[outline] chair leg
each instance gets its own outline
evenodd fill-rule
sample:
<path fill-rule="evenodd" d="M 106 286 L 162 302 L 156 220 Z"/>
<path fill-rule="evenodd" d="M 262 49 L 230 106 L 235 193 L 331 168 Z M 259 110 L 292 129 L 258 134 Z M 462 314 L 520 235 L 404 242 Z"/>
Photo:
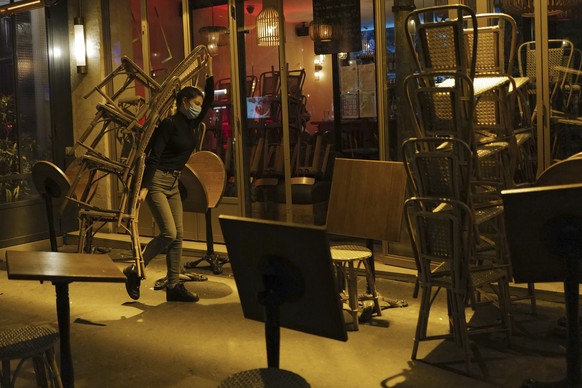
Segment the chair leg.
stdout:
<path fill-rule="evenodd" d="M 426 334 L 428 322 L 430 307 L 431 294 L 432 292 L 431 287 L 425 286 L 420 288 L 421 298 L 419 312 L 416 329 L 412 352 L 411 359 L 416 361 L 418 349 L 420 341 L 426 338 Z"/>
<path fill-rule="evenodd" d="M 38 387 L 48 387 L 48 384 L 46 370 L 44 362 L 42 355 L 37 355 L 32 357 L 33 367 L 34 369 L 36 382 Z"/>
<path fill-rule="evenodd" d="M 59 368 L 57 364 L 55 355 L 54 348 L 49 348 L 45 353 L 47 363 L 49 367 L 48 369 L 53 383 L 53 388 L 63 388 Z"/>
<path fill-rule="evenodd" d="M 511 306 L 509 288 L 509 282 L 507 278 L 499 280 L 498 294 L 499 302 L 499 308 L 503 325 L 506 331 L 506 335 L 508 346 L 511 347 L 512 321 Z"/>
<path fill-rule="evenodd" d="M 382 314 L 379 302 L 378 294 L 375 285 L 375 281 L 368 258 L 361 261 L 364 264 L 366 277 L 369 290 L 374 302 L 374 312 L 381 316 Z"/>
<path fill-rule="evenodd" d="M 9 388 L 11 385 L 10 363 L 10 361 L 8 360 L 3 360 L 2 363 L 2 373 L 0 377 L 1 377 L 0 384 L 2 388 Z"/>
<path fill-rule="evenodd" d="M 357 274 L 352 260 L 348 264 L 348 272 L 347 270 L 348 277 L 347 281 L 350 312 L 353 318 L 353 325 L 355 331 L 359 330 L 358 313 L 359 312 L 357 290 Z"/>
<path fill-rule="evenodd" d="M 465 308 L 466 299 L 465 295 L 460 295 L 456 293 L 452 293 L 453 324 L 455 327 L 454 331 L 457 343 L 459 343 L 463 351 L 466 371 L 468 375 L 471 375 L 471 348 L 466 319 Z"/>

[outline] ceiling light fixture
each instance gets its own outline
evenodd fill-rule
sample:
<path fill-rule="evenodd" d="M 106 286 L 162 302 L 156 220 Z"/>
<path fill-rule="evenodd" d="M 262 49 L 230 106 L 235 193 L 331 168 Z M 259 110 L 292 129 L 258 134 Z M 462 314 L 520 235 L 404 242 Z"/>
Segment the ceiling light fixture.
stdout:
<path fill-rule="evenodd" d="M 278 13 L 273 7 L 264 7 L 257 16 L 256 22 L 257 34 L 257 42 L 258 46 L 279 46 L 279 20 Z"/>
<path fill-rule="evenodd" d="M 226 45 L 227 43 L 226 39 L 224 38 L 228 32 L 227 28 L 222 26 L 218 26 L 214 25 L 214 6 L 211 10 L 212 14 L 212 25 L 203 27 L 199 29 L 199 33 L 203 36 L 207 38 L 207 46 L 208 50 L 211 55 L 216 55 L 218 52 L 218 47 Z"/>

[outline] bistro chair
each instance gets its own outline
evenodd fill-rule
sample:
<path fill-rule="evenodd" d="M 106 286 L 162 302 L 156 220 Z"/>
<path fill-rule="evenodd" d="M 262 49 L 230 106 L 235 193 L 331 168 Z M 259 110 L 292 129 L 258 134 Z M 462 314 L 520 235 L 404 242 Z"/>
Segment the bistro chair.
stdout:
<path fill-rule="evenodd" d="M 72 153 L 79 161 L 75 177 L 71 179 L 71 186 L 66 198 L 79 206 L 79 252 L 84 251 L 90 252 L 92 237 L 107 223 L 113 223 L 131 236 L 132 252 L 139 274 L 143 277 L 143 262 L 137 225 L 138 211 L 137 192 L 136 187 L 140 187 L 143 173 L 146 148 L 159 122 L 169 114 L 175 98 L 182 85 L 196 79 L 205 68 L 210 56 L 205 46 L 198 46 L 172 71 L 162 84 L 152 83 L 137 66 L 128 60 L 123 63 L 131 63 L 131 72 L 124 69 L 114 71 L 95 89 L 106 99 L 107 103 L 98 107 L 98 111 L 95 119 L 73 148 Z M 131 87 L 140 85 L 132 83 L 136 78 L 143 84 L 150 85 L 151 98 L 139 105 L 139 109 L 132 111 L 121 107 L 127 100 L 121 100 L 122 93 Z M 111 179 L 119 186 L 120 197 L 113 205 L 103 204 L 95 194 L 100 183 Z M 108 82 L 121 74 L 125 77 L 124 86 L 110 95 L 101 90 Z M 117 142 L 114 152 L 106 153 L 105 139 L 109 139 L 108 133 L 113 134 Z M 135 72 L 139 77 L 133 76 Z"/>
<path fill-rule="evenodd" d="M 582 74 L 582 66 L 579 60 L 579 50 L 575 50 L 578 69 L 576 67 L 556 66 L 555 70 L 559 75 L 560 81 L 555 84 L 550 97 L 552 108 L 550 122 L 553 126 L 552 131 L 552 150 L 551 154 L 554 159 L 562 159 L 570 156 L 580 149 L 580 142 L 576 143 L 582 128 L 582 117 L 579 112 L 580 94 L 581 87 L 579 82 L 579 78 Z"/>
<path fill-rule="evenodd" d="M 183 176 L 180 178 L 185 187 L 183 202 L 183 206 L 184 210 L 198 213 L 203 213 L 205 217 L 206 238 L 207 246 L 206 251 L 202 258 L 185 263 L 183 268 L 190 269 L 196 268 L 201 262 L 207 262 L 210 266 L 213 273 L 218 274 L 223 273 L 222 265 L 229 260 L 219 256 L 215 253 L 214 244 L 212 210 L 218 206 L 223 197 L 227 176 L 224 164 L 220 158 L 215 154 L 209 151 L 200 151 L 193 154 L 188 161 L 183 172 Z"/>
<path fill-rule="evenodd" d="M 433 71 L 437 72 L 441 71 L 459 72 L 473 78 L 475 74 L 477 47 L 477 21 L 474 11 L 468 6 L 457 4 L 422 8 L 414 10 L 407 15 L 404 23 L 408 44 L 419 72 Z M 472 29 L 473 42 L 468 45 L 465 36 L 468 29 Z"/>
<path fill-rule="evenodd" d="M 471 218 L 474 223 L 471 246 L 480 264 L 491 264 L 504 266 L 510 279 L 512 275 L 511 262 L 507 245 L 504 218 L 504 211 L 500 195 L 499 182 L 477 181 L 472 178 L 472 159 L 469 147 L 458 139 L 425 138 L 419 139 L 412 138 L 405 141 L 402 147 L 402 153 L 411 191 L 413 196 L 429 198 L 448 198 L 463 202 L 471 211 Z M 517 296 L 511 297 L 513 301 L 527 299 L 531 300 L 532 312 L 536 312 L 535 288 L 533 284 L 528 284 L 528 294 L 523 298 Z"/>
<path fill-rule="evenodd" d="M 471 246 L 481 257 L 481 261 L 503 264 L 507 263 L 507 250 L 505 242 L 505 231 L 503 221 L 503 207 L 497 189 L 490 189 L 497 183 L 485 182 L 478 182 L 472 179 L 472 157 L 471 152 L 467 144 L 458 139 L 426 138 L 417 139 L 413 138 L 405 141 L 402 146 L 404 163 L 412 196 L 432 198 L 448 198 L 463 202 L 471 211 L 471 218 L 474 222 Z"/>
<path fill-rule="evenodd" d="M 578 125 L 576 121 L 569 123 L 567 117 L 564 122 L 558 122 L 561 118 L 561 103 L 556 105 L 556 91 L 561 93 L 562 89 L 555 86 L 561 84 L 564 79 L 564 73 L 560 71 L 560 67 L 570 68 L 575 51 L 573 43 L 566 39 L 549 39 L 547 56 L 549 69 L 549 85 L 551 92 L 552 107 L 550 112 L 555 127 L 552 135 L 553 141 L 551 154 L 553 158 L 557 157 L 559 153 L 557 148 L 558 144 L 557 140 L 565 130 L 563 129 L 571 124 Z M 529 99 L 529 105 L 533 107 L 532 117 L 532 121 L 536 119 L 535 106 L 536 82 L 536 51 L 537 49 L 535 41 L 522 42 L 517 51 L 518 66 L 520 77 L 528 77 L 527 91 Z M 559 119 L 554 120 L 555 116 Z"/>
<path fill-rule="evenodd" d="M 2 363 L 2 371 L 0 375 L 0 383 L 2 388 L 11 388 L 15 387 L 17 377 L 27 359 L 32 359 L 37 386 L 45 387 L 62 388 L 62 384 L 59 369 L 56 361 L 54 348 L 59 338 L 58 332 L 52 328 L 45 326 L 24 326 L 0 331 L 0 359 Z M 10 363 L 15 360 L 20 360 L 12 373 Z"/>
<path fill-rule="evenodd" d="M 473 154 L 476 179 L 481 179 L 483 175 L 489 174 L 493 165 L 500 174 L 506 169 L 504 154 L 509 148 L 509 142 L 488 137 L 478 136 L 475 131 L 475 98 L 472 79 L 462 73 L 436 72 L 427 72 L 409 75 L 404 82 L 406 95 L 411 112 L 416 112 L 413 116 L 413 127 L 417 138 L 430 137 L 450 137 L 459 139 L 469 145 Z M 480 170 L 481 166 L 489 169 Z"/>
<path fill-rule="evenodd" d="M 338 242 L 331 245 L 332 260 L 338 270 L 339 282 L 347 286 L 341 292 L 342 299 L 347 302 L 346 310 L 353 317 L 353 330 L 359 330 L 358 317 L 362 310 L 358 303 L 369 301 L 373 302 L 372 313 L 381 316 L 380 299 L 374 283 L 375 277 L 373 259 L 373 240 L 396 241 L 400 239 L 400 229 L 402 221 L 402 214 L 406 185 L 406 175 L 402 163 L 396 162 L 335 158 L 327 215 L 326 227 L 329 234 L 338 236 L 366 240 L 366 245 L 350 242 Z M 358 293 L 357 269 L 363 266 L 367 284 L 367 292 Z"/>
<path fill-rule="evenodd" d="M 419 271 L 421 297 L 419 313 L 411 359 L 416 360 L 420 341 L 451 339 L 463 350 L 466 373 L 471 374 L 471 349 L 474 345 L 470 341 L 470 335 L 497 332 L 504 333 L 509 344 L 511 332 L 508 275 L 506 268 L 494 265 L 474 265 L 474 252 L 471 246 L 473 229 L 472 210 L 463 203 L 454 199 L 424 198 L 412 197 L 405 202 L 405 210 L 407 225 Z M 446 291 L 449 320 L 449 333 L 428 334 L 431 308 L 441 288 Z M 497 296 L 498 320 L 485 319 L 481 322 L 471 322 L 482 316 L 477 315 L 477 310 L 485 304 L 470 304 L 476 311 L 472 320 L 467 320 L 466 309 L 471 298 L 476 293 L 488 299 L 493 293 Z"/>
<path fill-rule="evenodd" d="M 569 68 L 574 50 L 574 46 L 572 42 L 566 39 L 548 39 L 548 52 L 547 54 L 549 69 L 550 88 L 553 88 L 554 84 L 560 80 L 559 73 L 555 70 L 556 66 L 565 66 Z M 534 97 L 536 89 L 536 45 L 535 41 L 529 41 L 523 43 L 519 46 L 517 51 L 519 72 L 520 76 L 529 78 L 528 93 Z"/>
<path fill-rule="evenodd" d="M 475 58 L 475 74 L 505 75 L 512 75 L 515 61 L 515 57 L 517 37 L 517 26 L 513 17 L 507 14 L 501 13 L 483 13 L 474 15 L 477 21 L 477 48 Z M 465 41 L 469 53 L 473 52 L 474 35 L 475 30 L 472 26 L 465 28 Z M 472 18 L 469 15 L 464 17 L 469 23 Z M 467 59 L 471 60 L 470 55 Z"/>

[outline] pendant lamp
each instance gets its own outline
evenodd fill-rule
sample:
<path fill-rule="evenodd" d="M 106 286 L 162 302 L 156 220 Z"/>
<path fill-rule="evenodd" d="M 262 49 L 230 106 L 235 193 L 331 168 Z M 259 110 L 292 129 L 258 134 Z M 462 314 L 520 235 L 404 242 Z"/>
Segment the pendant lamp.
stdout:
<path fill-rule="evenodd" d="M 271 7 L 264 7 L 257 16 L 256 22 L 257 36 L 257 46 L 279 46 L 279 20 L 277 11 Z"/>
<path fill-rule="evenodd" d="M 208 50 L 211 55 L 216 55 L 218 52 L 218 47 L 226 45 L 226 39 L 224 39 L 229 30 L 226 27 L 214 25 L 214 7 L 212 7 L 212 24 L 208 26 L 205 26 L 199 29 L 199 33 L 207 38 L 207 46 Z"/>

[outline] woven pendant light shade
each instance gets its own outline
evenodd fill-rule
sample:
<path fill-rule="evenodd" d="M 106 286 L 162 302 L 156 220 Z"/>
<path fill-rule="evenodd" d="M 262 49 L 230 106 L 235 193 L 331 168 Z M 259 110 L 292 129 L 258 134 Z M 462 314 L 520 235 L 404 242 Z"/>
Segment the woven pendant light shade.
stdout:
<path fill-rule="evenodd" d="M 331 24 L 327 24 L 314 21 L 312 21 L 309 26 L 309 33 L 310 37 L 313 41 L 317 40 L 321 42 L 328 42 L 332 41 L 333 37 L 333 28 Z"/>
<path fill-rule="evenodd" d="M 257 16 L 256 22 L 257 34 L 257 42 L 258 46 L 279 46 L 279 28 L 278 13 L 274 8 L 268 7 L 263 9 Z"/>

